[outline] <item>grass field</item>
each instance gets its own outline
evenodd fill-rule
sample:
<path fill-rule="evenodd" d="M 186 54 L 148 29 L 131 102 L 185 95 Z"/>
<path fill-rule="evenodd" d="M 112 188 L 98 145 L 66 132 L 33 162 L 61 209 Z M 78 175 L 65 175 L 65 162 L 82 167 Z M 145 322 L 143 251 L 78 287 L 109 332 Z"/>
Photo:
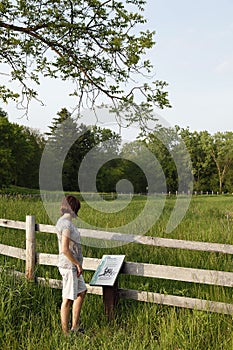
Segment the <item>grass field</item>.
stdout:
<path fill-rule="evenodd" d="M 59 311 L 61 299 L 61 291 L 10 278 L 3 271 L 0 281 L 0 348 L 4 350 L 13 349 L 54 349 L 58 350 L 67 349 L 112 349 L 133 350 L 137 349 L 186 350 L 210 350 L 233 349 L 233 318 L 230 316 L 194 310 L 188 310 L 132 301 L 120 300 L 117 310 L 117 317 L 110 325 L 103 314 L 103 304 L 101 296 L 87 295 L 82 312 L 82 324 L 86 330 L 85 336 L 63 338 L 60 329 Z M 168 234 L 165 229 L 175 203 L 175 198 L 167 198 L 161 215 L 147 234 L 152 236 L 229 244 L 233 244 L 233 222 L 228 220 L 225 215 L 227 211 L 233 211 L 233 196 L 197 196 L 193 197 L 185 217 L 175 230 Z M 126 261 L 133 261 L 216 270 L 233 271 L 232 256 L 224 254 L 197 252 L 175 249 L 142 246 L 131 243 L 118 247 L 105 249 L 83 244 L 83 254 L 87 257 L 100 257 L 104 254 L 126 254 Z M 120 287 L 207 299 L 232 303 L 232 288 L 226 288 L 163 280 L 121 275 L 119 281 Z M 37 223 L 51 223 L 39 197 L 22 195 L 1 196 L 0 201 L 0 218 L 25 221 L 25 215 L 35 215 Z M 115 229 L 133 219 L 143 208 L 146 198 L 139 195 L 123 210 L 117 214 L 104 214 L 82 202 L 80 216 L 82 220 L 105 230 Z M 0 228 L 0 243 L 25 248 L 25 231 Z M 44 252 L 57 253 L 57 239 L 54 234 L 37 233 L 37 251 Z M 13 265 L 16 270 L 24 271 L 24 262 L 0 255 L 0 265 L 6 270 Z M 60 279 L 57 268 L 38 266 L 37 275 Z M 85 271 L 85 280 L 89 283 L 93 273 Z"/>

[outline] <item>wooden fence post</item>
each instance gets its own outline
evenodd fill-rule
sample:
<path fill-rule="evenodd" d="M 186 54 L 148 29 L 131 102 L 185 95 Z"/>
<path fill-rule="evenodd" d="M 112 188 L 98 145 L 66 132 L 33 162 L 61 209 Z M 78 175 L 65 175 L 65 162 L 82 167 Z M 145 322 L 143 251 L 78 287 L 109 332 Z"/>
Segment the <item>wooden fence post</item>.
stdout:
<path fill-rule="evenodd" d="M 35 216 L 27 215 L 26 218 L 26 278 L 29 280 L 34 280 L 35 276 L 34 277 L 35 272 L 36 254 L 36 248 L 35 227 Z"/>
<path fill-rule="evenodd" d="M 103 286 L 103 297 L 105 314 L 108 318 L 109 321 L 111 321 L 114 319 L 115 315 L 115 308 L 118 302 L 118 296 L 119 298 L 118 291 L 118 280 L 116 280 L 115 284 L 112 286 Z"/>

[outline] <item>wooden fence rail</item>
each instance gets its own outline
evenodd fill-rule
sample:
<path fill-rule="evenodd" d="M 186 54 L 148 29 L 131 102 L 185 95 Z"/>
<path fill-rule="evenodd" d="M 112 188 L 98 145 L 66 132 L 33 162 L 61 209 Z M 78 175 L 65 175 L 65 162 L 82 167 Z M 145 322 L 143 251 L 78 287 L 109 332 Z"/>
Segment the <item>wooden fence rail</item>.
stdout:
<path fill-rule="evenodd" d="M 62 284 L 61 280 L 50 279 L 48 280 L 42 277 L 35 276 L 35 265 L 57 266 L 58 259 L 58 255 L 42 253 L 36 251 L 36 232 L 56 233 L 55 227 L 51 225 L 37 224 L 34 216 L 27 216 L 25 222 L 4 219 L 0 219 L 0 227 L 4 227 L 25 230 L 26 232 L 26 249 L 23 249 L 0 244 L 0 254 L 20 259 L 26 262 L 25 274 L 28 279 L 35 279 L 42 284 L 47 283 L 53 288 L 62 288 Z M 229 272 L 189 268 L 161 265 L 130 262 L 125 262 L 121 271 L 122 274 L 156 278 L 196 283 L 229 287 L 233 287 L 233 273 Z M 152 237 L 141 236 L 99 231 L 94 230 L 80 229 L 81 237 L 86 237 L 95 239 L 114 240 L 125 243 L 130 242 L 146 245 L 152 245 L 154 246 L 212 252 L 219 252 L 227 254 L 233 254 L 233 245 L 187 241 Z M 152 292 L 123 289 L 118 288 L 118 296 L 122 298 L 173 306 L 201 310 L 206 310 L 228 314 L 233 314 L 233 304 L 226 303 L 179 296 L 161 294 Z M 83 266 L 85 270 L 95 271 L 101 259 L 84 257 Z M 102 288 L 88 285 L 88 293 L 100 295 L 103 295 Z M 19 275 L 25 275 L 19 272 L 15 272 Z"/>

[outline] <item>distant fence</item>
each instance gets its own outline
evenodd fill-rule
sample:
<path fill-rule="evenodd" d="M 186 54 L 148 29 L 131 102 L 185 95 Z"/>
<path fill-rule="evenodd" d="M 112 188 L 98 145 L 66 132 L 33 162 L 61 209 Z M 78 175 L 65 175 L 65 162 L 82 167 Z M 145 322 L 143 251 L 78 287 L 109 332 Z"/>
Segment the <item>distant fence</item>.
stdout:
<path fill-rule="evenodd" d="M 36 251 L 36 232 L 56 233 L 55 226 L 40 224 L 36 224 L 34 216 L 26 216 L 26 222 L 0 219 L 0 227 L 4 227 L 25 230 L 26 232 L 26 249 L 0 244 L 0 254 L 20 259 L 25 261 L 25 274 L 27 279 L 32 280 L 36 279 L 40 284 L 48 284 L 53 288 L 62 288 L 62 281 L 35 276 L 35 269 L 36 265 L 57 266 L 58 259 L 58 255 L 52 254 L 40 253 Z M 210 285 L 229 287 L 233 287 L 233 273 L 213 270 L 208 270 L 161 265 L 143 263 L 125 262 L 120 273 L 130 275 L 179 281 L 198 283 Z M 233 245 L 189 241 L 152 237 L 133 235 L 84 229 L 79 229 L 82 237 L 109 240 L 114 240 L 126 243 L 132 241 L 137 244 L 148 245 L 161 247 L 185 249 L 198 251 L 215 252 L 227 254 L 233 254 Z M 172 295 L 128 289 L 122 289 L 117 287 L 117 296 L 121 298 L 172 306 L 209 311 L 227 314 L 233 314 L 233 304 Z M 95 271 L 100 262 L 100 259 L 84 257 L 84 261 L 83 266 L 84 270 Z M 103 288 L 87 285 L 88 293 L 92 294 L 103 295 Z M 18 275 L 24 275 L 23 273 L 15 272 Z"/>

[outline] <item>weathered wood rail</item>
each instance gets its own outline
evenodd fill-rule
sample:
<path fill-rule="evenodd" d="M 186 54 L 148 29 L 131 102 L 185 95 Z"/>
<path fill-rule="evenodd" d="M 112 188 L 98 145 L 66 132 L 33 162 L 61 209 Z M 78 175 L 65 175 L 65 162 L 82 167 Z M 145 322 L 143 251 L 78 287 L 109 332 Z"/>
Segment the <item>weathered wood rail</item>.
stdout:
<path fill-rule="evenodd" d="M 36 232 L 56 233 L 55 227 L 51 225 L 37 224 L 34 216 L 27 216 L 25 222 L 4 219 L 0 219 L 0 227 L 19 229 L 26 231 L 26 249 L 0 244 L 0 254 L 20 259 L 25 261 L 25 274 L 28 279 L 36 279 L 39 283 L 48 284 L 53 288 L 62 288 L 62 284 L 60 280 L 50 279 L 48 280 L 34 275 L 36 264 L 51 266 L 57 266 L 58 259 L 58 255 L 42 253 L 36 251 Z M 229 272 L 210 270 L 161 265 L 130 262 L 125 262 L 121 271 L 122 274 L 156 278 L 220 286 L 229 287 L 233 287 L 233 272 Z M 133 235 L 84 229 L 79 229 L 82 237 L 109 240 L 114 240 L 125 243 L 132 242 L 139 244 L 171 248 L 223 253 L 228 254 L 233 254 L 233 245 L 199 242 Z M 118 288 L 118 296 L 122 298 L 173 306 L 201 310 L 205 310 L 227 314 L 233 314 L 233 304 L 172 295 Z M 83 266 L 85 270 L 95 271 L 101 259 L 84 257 L 84 261 Z M 102 288 L 88 285 L 88 293 L 100 295 L 103 295 Z M 19 275 L 24 275 L 23 273 L 15 272 Z"/>

